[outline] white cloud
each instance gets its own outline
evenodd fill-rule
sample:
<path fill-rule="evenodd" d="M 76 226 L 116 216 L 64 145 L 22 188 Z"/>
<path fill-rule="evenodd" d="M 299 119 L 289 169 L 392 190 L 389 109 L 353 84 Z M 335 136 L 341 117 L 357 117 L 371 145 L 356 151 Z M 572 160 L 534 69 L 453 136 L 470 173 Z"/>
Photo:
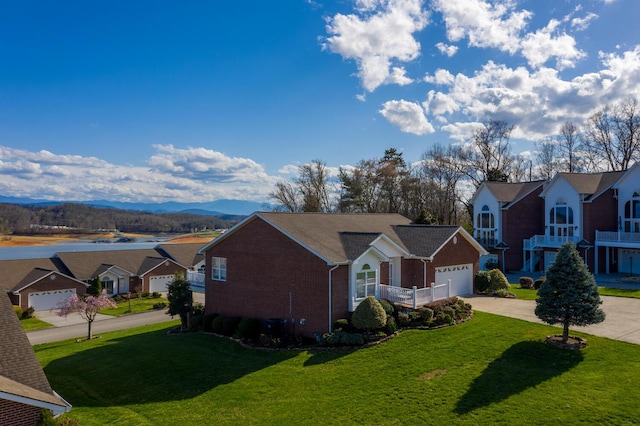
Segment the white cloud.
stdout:
<path fill-rule="evenodd" d="M 415 103 L 403 100 L 389 101 L 383 104 L 383 109 L 379 111 L 388 121 L 399 127 L 401 131 L 418 135 L 423 135 L 429 133 L 433 133 L 434 129 L 427 119 L 421 106 Z"/>
<path fill-rule="evenodd" d="M 55 200 L 83 201 L 101 199 L 137 202 L 160 202 L 164 201 L 203 202 L 221 199 L 243 199 L 261 202 L 267 200 L 277 177 L 268 175 L 262 166 L 250 159 L 233 157 L 205 148 L 178 149 L 171 145 L 155 145 L 157 152 L 148 161 L 149 167 L 136 167 L 108 163 L 93 157 L 59 155 L 46 151 L 33 152 L 0 146 L 0 193 L 6 196 L 26 197 Z"/>
<path fill-rule="evenodd" d="M 446 26 L 447 38 L 454 43 L 467 37 L 470 46 L 484 48 L 495 48 L 513 54 L 519 50 L 520 33 L 523 31 L 532 15 L 530 11 L 525 10 L 515 11 L 516 2 L 509 0 L 498 2 L 491 2 L 480 0 L 435 0 L 431 3 L 436 10 L 442 13 Z"/>
<path fill-rule="evenodd" d="M 597 14 L 593 13 L 589 13 L 583 18 L 573 18 L 571 21 L 571 26 L 577 30 L 579 31 L 583 31 L 587 29 L 591 23 L 591 22 L 595 20 L 599 17 Z"/>
<path fill-rule="evenodd" d="M 444 43 L 440 42 L 436 44 L 436 46 L 441 53 L 449 57 L 450 57 L 454 56 L 457 52 L 458 51 L 458 47 L 454 45 L 448 45 Z"/>
<path fill-rule="evenodd" d="M 346 59 L 354 59 L 358 67 L 358 75 L 364 88 L 371 92 L 381 85 L 400 82 L 406 84 L 407 80 L 394 78 L 391 69 L 394 64 L 413 61 L 420 55 L 420 43 L 413 37 L 413 33 L 422 30 L 427 25 L 428 13 L 422 8 L 423 0 L 360 0 L 357 4 L 358 14 L 338 14 L 328 20 L 327 33 L 332 35 L 327 38 L 324 47 Z"/>
<path fill-rule="evenodd" d="M 521 42 L 522 50 L 522 54 L 528 61 L 529 65 L 533 68 L 537 68 L 544 64 L 552 58 L 556 58 L 556 65 L 558 69 L 570 68 L 575 66 L 576 62 L 586 56 L 584 52 L 576 48 L 576 42 L 574 38 L 565 33 L 558 35 L 554 35 L 561 22 L 557 20 L 552 19 L 547 26 L 533 33 L 528 33 Z"/>

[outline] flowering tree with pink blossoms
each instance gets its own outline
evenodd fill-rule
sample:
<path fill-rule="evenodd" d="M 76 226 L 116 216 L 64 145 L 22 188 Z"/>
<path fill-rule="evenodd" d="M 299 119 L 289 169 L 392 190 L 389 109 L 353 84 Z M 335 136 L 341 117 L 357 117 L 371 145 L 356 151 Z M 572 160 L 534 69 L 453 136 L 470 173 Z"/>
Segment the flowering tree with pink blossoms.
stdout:
<path fill-rule="evenodd" d="M 87 338 L 88 340 L 92 339 L 92 324 L 95 319 L 97 314 L 100 309 L 111 308 L 117 308 L 116 304 L 108 297 L 105 288 L 99 296 L 87 295 L 80 297 L 76 294 L 58 302 L 54 308 L 58 310 L 57 315 L 65 317 L 71 313 L 77 312 L 88 323 L 88 331 Z"/>

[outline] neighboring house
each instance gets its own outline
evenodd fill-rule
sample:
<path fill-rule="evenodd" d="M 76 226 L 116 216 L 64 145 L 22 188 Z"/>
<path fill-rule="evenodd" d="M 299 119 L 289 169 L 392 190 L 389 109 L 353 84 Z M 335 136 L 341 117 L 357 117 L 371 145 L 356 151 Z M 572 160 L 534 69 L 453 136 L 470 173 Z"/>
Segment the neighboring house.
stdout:
<path fill-rule="evenodd" d="M 116 250 L 73 252 L 62 252 L 56 253 L 55 257 L 61 261 L 75 278 L 82 281 L 88 282 L 96 277 L 100 277 L 103 288 L 107 289 L 108 294 L 118 294 L 130 292 L 134 292 L 139 288 L 144 292 L 167 292 L 166 285 L 173 280 L 175 273 L 185 274 L 186 268 L 175 261 L 161 256 L 155 249 L 131 249 L 129 250 Z"/>
<path fill-rule="evenodd" d="M 0 425 L 23 426 L 32 426 L 36 425 L 43 409 L 51 410 L 55 416 L 71 410 L 71 405 L 53 391 L 42 369 L 13 309 L 9 298 L 5 296 L 5 291 L 0 291 L 0 323 L 2 327 L 0 334 Z"/>
<path fill-rule="evenodd" d="M 199 252 L 206 243 L 165 243 L 157 246 L 156 250 L 164 256 L 174 260 L 178 263 L 188 268 L 186 272 L 186 278 L 191 284 L 192 291 L 204 292 L 205 264 L 205 260 L 203 254 Z"/>
<path fill-rule="evenodd" d="M 483 237 L 505 242 L 509 249 L 503 251 L 507 270 L 528 272 L 543 271 L 553 262 L 560 246 L 569 241 L 574 242 L 591 271 L 597 273 L 607 272 L 636 273 L 640 271 L 640 164 L 636 164 L 626 171 L 594 173 L 558 173 L 553 179 L 542 186 L 539 182 L 520 184 L 484 183 L 473 196 L 475 235 L 478 240 L 484 243 Z M 510 188 L 514 192 L 524 185 L 536 185 L 536 189 L 518 201 L 497 195 L 501 189 Z M 492 217 L 502 201 L 507 201 L 501 208 L 500 221 Z M 495 243 L 492 252 L 499 248 Z M 538 203 L 532 197 L 539 197 Z M 492 229 L 494 234 L 486 233 Z"/>
<path fill-rule="evenodd" d="M 491 254 L 481 259 L 481 268 L 485 266 L 486 260 L 490 259 L 498 262 L 504 270 L 520 270 L 523 264 L 523 240 L 535 234 L 544 232 L 544 218 L 540 215 L 533 215 L 529 213 L 542 211 L 545 202 L 539 196 L 544 186 L 544 181 L 520 183 L 483 182 L 470 201 L 473 206 L 474 237 Z"/>
<path fill-rule="evenodd" d="M 9 260 L 0 261 L 0 287 L 8 289 L 10 298 L 13 304 L 20 306 L 24 311 L 31 307 L 37 311 L 50 310 L 61 300 L 67 298 L 73 294 L 83 295 L 86 291 L 88 284 L 70 276 L 64 265 L 54 259 L 46 258 L 39 259 Z"/>
<path fill-rule="evenodd" d="M 207 266 L 205 285 L 206 313 L 243 317 L 254 317 L 264 321 L 275 318 L 286 320 L 291 332 L 311 336 L 316 332 L 330 331 L 335 320 L 348 317 L 363 299 L 370 295 L 415 305 L 418 297 L 421 304 L 437 298 L 473 293 L 474 276 L 479 267 L 479 256 L 487 253 L 462 227 L 414 225 L 409 219 L 397 214 L 363 214 L 271 213 L 257 212 L 202 248 Z"/>

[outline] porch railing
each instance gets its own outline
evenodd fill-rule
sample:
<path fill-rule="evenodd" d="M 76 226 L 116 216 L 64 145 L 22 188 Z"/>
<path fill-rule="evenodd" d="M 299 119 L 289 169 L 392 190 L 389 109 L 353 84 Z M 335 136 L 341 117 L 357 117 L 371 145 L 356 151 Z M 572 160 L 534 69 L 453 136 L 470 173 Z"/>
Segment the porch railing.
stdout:
<path fill-rule="evenodd" d="M 186 279 L 189 283 L 192 291 L 200 292 L 204 292 L 205 274 L 201 272 L 191 271 L 187 271 L 186 275 Z"/>
<path fill-rule="evenodd" d="M 580 241 L 580 237 L 576 236 L 557 236 L 539 235 L 535 235 L 529 239 L 525 239 L 523 242 L 523 248 L 528 251 L 537 247 L 551 247 L 558 248 L 565 243 L 570 242 L 578 243 Z"/>
<path fill-rule="evenodd" d="M 436 286 L 433 282 L 430 287 L 417 288 L 416 286 L 409 288 L 391 286 L 380 284 L 379 298 L 388 300 L 389 302 L 402 304 L 410 306 L 415 309 L 419 306 L 441 299 L 450 297 L 451 280 L 447 280 L 447 282 Z"/>
<path fill-rule="evenodd" d="M 640 233 L 628 232 L 604 231 L 596 231 L 596 242 L 621 242 L 640 243 Z"/>

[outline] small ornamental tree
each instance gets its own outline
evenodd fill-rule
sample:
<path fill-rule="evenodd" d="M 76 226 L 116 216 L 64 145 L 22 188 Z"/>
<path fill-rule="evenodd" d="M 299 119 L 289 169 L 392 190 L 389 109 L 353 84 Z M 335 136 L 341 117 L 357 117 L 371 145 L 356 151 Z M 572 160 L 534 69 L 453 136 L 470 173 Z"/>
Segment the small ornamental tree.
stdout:
<path fill-rule="evenodd" d="M 167 312 L 170 316 L 178 315 L 180 316 L 182 328 L 188 327 L 187 315 L 191 312 L 193 303 L 192 294 L 190 287 L 190 283 L 186 280 L 182 274 L 176 273 L 172 282 L 167 285 L 168 292 L 167 297 L 169 304 L 169 308 Z"/>
<path fill-rule="evenodd" d="M 113 308 L 117 307 L 115 303 L 107 296 L 106 289 L 103 289 L 100 295 L 96 296 L 92 295 L 87 295 L 80 297 L 76 294 L 58 302 L 54 308 L 58 310 L 57 315 L 65 317 L 71 313 L 77 312 L 87 323 L 88 327 L 87 338 L 88 340 L 92 339 L 92 324 L 96 317 L 100 309 Z"/>
<path fill-rule="evenodd" d="M 577 251 L 574 243 L 566 243 L 560 249 L 554 262 L 550 265 L 545 274 L 546 279 L 539 289 L 535 314 L 543 321 L 551 325 L 559 323 L 563 325 L 562 340 L 565 344 L 569 338 L 569 325 L 582 326 L 603 322 L 606 314 L 598 307 L 602 303 L 595 280 Z"/>
<path fill-rule="evenodd" d="M 387 315 L 381 304 L 372 296 L 368 296 L 358 305 L 353 314 L 351 320 L 353 326 L 357 329 L 369 331 L 381 329 L 386 325 Z"/>

